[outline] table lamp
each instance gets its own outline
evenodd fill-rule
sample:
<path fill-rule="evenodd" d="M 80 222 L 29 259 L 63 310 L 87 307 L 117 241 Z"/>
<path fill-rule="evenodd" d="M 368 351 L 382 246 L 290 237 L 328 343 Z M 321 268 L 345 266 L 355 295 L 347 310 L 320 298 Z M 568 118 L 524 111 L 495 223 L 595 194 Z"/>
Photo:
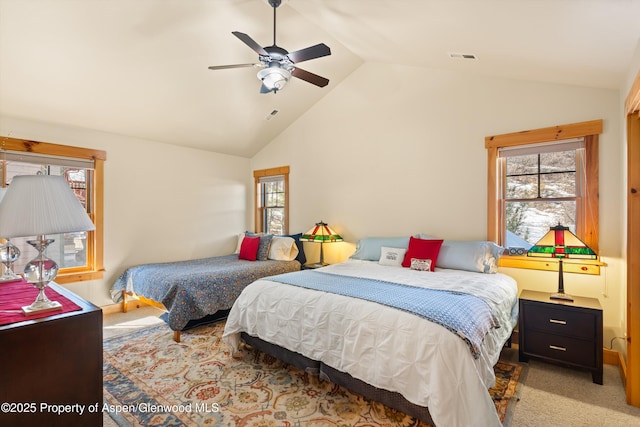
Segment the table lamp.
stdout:
<path fill-rule="evenodd" d="M 307 241 L 319 243 L 321 244 L 320 249 L 320 258 L 319 265 L 322 266 L 328 265 L 324 262 L 323 253 L 323 243 L 331 243 L 343 241 L 343 238 L 332 229 L 325 223 L 322 220 L 300 237 L 299 241 Z"/>
<path fill-rule="evenodd" d="M 0 283 L 10 281 L 21 280 L 21 277 L 13 272 L 13 263 L 19 258 L 20 254 L 19 248 L 12 244 L 9 239 L 5 239 L 6 241 L 0 248 L 0 262 L 6 267 L 0 279 Z M 0 187 L 0 203 L 3 199 L 7 189 L 6 187 Z"/>
<path fill-rule="evenodd" d="M 597 254 L 569 230 L 569 228 L 559 224 L 552 228 L 532 247 L 528 251 L 527 256 L 534 257 L 553 258 L 557 258 L 559 262 L 559 273 L 558 292 L 551 295 L 550 299 L 556 299 L 568 301 L 573 301 L 572 297 L 564 293 L 563 274 L 563 258 L 584 259 L 597 259 Z"/>
<path fill-rule="evenodd" d="M 21 307 L 26 315 L 40 312 L 61 309 L 60 303 L 48 299 L 44 291 L 48 283 L 54 279 L 58 272 L 58 266 L 56 262 L 46 257 L 44 253 L 48 245 L 55 241 L 44 236 L 92 230 L 96 229 L 85 209 L 62 176 L 42 175 L 14 176 L 0 205 L 0 235 L 6 238 L 36 236 L 36 239 L 26 241 L 38 251 L 38 255 L 25 266 L 24 273 L 25 279 L 40 291 L 36 299 L 30 306 Z"/>

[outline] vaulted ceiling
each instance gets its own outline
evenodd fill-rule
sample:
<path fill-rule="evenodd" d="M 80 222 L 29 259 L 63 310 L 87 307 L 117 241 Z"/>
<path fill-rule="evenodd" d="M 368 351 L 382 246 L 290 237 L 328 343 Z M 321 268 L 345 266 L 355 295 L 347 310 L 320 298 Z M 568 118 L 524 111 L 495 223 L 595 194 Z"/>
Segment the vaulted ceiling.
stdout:
<path fill-rule="evenodd" d="M 491 76 L 604 88 L 619 89 L 623 84 L 640 37 L 640 0 L 285 0 L 277 10 L 277 44 L 290 52 L 319 43 L 327 43 L 333 54 L 301 64 L 304 69 L 331 80 L 324 89 L 295 78 L 278 94 L 260 94 L 256 68 L 245 68 L 210 71 L 207 66 L 257 62 L 257 54 L 230 33 L 237 30 L 248 34 L 264 47 L 273 44 L 273 10 L 265 0 L 0 0 L 0 115 L 93 129 L 245 157 L 255 154 L 366 61 L 445 69 Z M 473 54 L 477 59 L 452 59 L 449 54 Z M 385 90 L 384 82 L 370 90 Z"/>

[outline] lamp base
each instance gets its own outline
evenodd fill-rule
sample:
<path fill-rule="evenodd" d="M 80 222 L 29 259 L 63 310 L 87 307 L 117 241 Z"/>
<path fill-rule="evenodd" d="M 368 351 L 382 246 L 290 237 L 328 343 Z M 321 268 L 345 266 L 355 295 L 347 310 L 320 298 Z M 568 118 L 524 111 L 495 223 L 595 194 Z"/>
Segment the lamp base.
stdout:
<path fill-rule="evenodd" d="M 570 295 L 563 293 L 555 293 L 550 296 L 550 299 L 564 300 L 565 301 L 573 302 L 574 300 Z"/>
<path fill-rule="evenodd" d="M 15 274 L 13 272 L 7 271 L 4 275 L 0 276 L 0 283 L 19 281 L 23 279 L 22 277 Z M 9 274 L 6 273 L 11 273 Z"/>
<path fill-rule="evenodd" d="M 22 309 L 23 313 L 27 316 L 44 312 L 62 310 L 62 304 L 56 301 L 49 301 L 45 302 L 37 301 L 29 306 L 23 306 Z"/>

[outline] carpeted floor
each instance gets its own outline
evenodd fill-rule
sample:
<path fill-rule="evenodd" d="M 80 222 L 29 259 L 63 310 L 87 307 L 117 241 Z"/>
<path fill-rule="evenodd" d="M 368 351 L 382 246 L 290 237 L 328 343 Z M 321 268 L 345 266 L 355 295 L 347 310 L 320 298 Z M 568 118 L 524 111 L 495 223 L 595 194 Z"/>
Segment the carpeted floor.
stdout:
<path fill-rule="evenodd" d="M 243 359 L 230 358 L 227 347 L 220 339 L 223 327 L 223 322 L 196 328 L 183 335 L 183 343 L 173 343 L 171 331 L 163 324 L 133 329 L 132 333 L 104 339 L 104 387 L 108 413 L 116 424 L 122 426 L 155 426 L 200 425 L 263 427 L 300 426 L 421 426 L 426 425 L 376 402 L 367 400 L 327 381 L 320 380 L 260 352 L 245 352 Z M 490 391 L 499 414 L 507 426 L 526 369 L 523 365 L 513 362 L 501 362 L 496 366 L 497 386 Z"/>

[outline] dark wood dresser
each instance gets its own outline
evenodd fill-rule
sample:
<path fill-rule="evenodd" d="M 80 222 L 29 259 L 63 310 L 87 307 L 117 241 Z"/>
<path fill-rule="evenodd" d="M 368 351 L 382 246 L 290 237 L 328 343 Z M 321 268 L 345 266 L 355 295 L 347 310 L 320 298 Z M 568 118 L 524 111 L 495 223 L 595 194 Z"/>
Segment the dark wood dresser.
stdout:
<path fill-rule="evenodd" d="M 103 421 L 102 404 L 103 400 L 102 365 L 102 310 L 60 286 L 51 283 L 50 287 L 80 306 L 81 310 L 58 314 L 53 313 L 48 317 L 24 321 L 0 326 L 0 426 L 101 426 Z M 78 414 L 83 406 L 83 414 Z"/>
<path fill-rule="evenodd" d="M 603 384 L 603 324 L 602 309 L 598 300 L 594 298 L 575 297 L 573 302 L 550 299 L 550 293 L 522 290 L 519 299 L 519 360 L 525 362 L 532 357 L 573 367 L 591 370 L 593 382 L 599 384 Z"/>

